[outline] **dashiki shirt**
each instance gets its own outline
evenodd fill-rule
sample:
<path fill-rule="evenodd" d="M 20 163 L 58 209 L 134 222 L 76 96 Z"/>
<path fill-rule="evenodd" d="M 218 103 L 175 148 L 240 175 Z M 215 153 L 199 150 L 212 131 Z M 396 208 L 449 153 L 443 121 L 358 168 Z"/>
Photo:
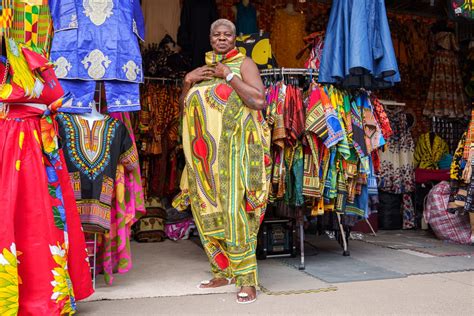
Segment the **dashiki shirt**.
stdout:
<path fill-rule="evenodd" d="M 134 111 L 140 110 L 139 83 L 143 82 L 142 60 L 138 41 L 144 39 L 144 21 L 139 0 L 48 0 L 55 30 L 51 50 L 51 58 L 54 62 L 56 73 L 64 89 L 71 92 L 74 97 L 71 105 L 64 105 L 61 111 L 73 113 L 80 113 L 91 112 L 91 106 L 94 101 L 96 81 L 103 81 L 105 88 L 109 112 Z"/>
<path fill-rule="evenodd" d="M 214 276 L 218 278 L 230 278 L 235 277 L 237 286 L 257 286 L 257 263 L 256 258 L 257 234 L 266 209 L 271 161 L 269 153 L 269 132 L 261 112 L 247 108 L 233 89 L 222 79 L 215 78 L 194 85 L 187 94 L 185 101 L 182 137 L 186 163 L 181 182 L 181 193 L 174 200 L 174 207 L 183 209 L 190 205 L 205 251 L 209 258 Z M 214 65 L 219 61 L 229 66 L 234 74 L 240 77 L 240 66 L 246 57 L 235 49 L 224 56 L 208 53 L 206 59 L 207 65 Z"/>
<path fill-rule="evenodd" d="M 111 206 L 118 163 L 124 165 L 127 170 L 131 171 L 138 167 L 138 155 L 127 130 L 123 123 L 106 115 L 103 119 L 94 121 L 92 128 L 90 128 L 88 121 L 80 116 L 61 113 L 57 117 L 69 172 L 82 224 L 85 231 L 100 232 L 107 232 L 110 228 Z"/>

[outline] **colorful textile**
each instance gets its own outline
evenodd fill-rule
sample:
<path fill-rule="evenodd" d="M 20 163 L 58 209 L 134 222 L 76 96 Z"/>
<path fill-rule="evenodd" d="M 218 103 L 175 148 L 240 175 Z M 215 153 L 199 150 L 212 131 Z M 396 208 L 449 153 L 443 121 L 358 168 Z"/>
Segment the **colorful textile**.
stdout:
<path fill-rule="evenodd" d="M 54 25 L 54 35 L 51 50 L 51 57 L 54 62 L 57 76 L 73 95 L 72 105 L 61 109 L 65 112 L 76 113 L 90 112 L 92 105 L 95 88 L 95 81 L 106 81 L 107 98 L 110 112 L 129 111 L 135 111 L 140 110 L 138 84 L 143 82 L 142 60 L 138 41 L 144 39 L 144 22 L 139 0 L 107 0 L 99 2 L 90 0 L 48 0 Z"/>
<path fill-rule="evenodd" d="M 434 61 L 432 77 L 425 105 L 423 110 L 423 114 L 432 117 L 464 118 L 469 114 L 468 107 L 468 103 L 464 92 L 464 88 L 457 54 L 459 47 L 456 41 L 455 34 L 451 32 L 439 32 L 434 37 L 436 48 L 438 49 Z"/>
<path fill-rule="evenodd" d="M 261 113 L 245 106 L 240 98 L 224 80 L 215 78 L 194 85 L 186 97 L 183 126 L 183 147 L 186 159 L 186 166 L 181 181 L 181 193 L 174 200 L 173 207 L 183 206 L 190 203 L 196 225 L 201 237 L 202 243 L 211 263 L 212 269 L 216 277 L 236 277 L 237 286 L 257 286 L 257 275 L 255 251 L 259 226 L 265 213 L 268 191 L 270 168 L 269 143 L 269 132 Z M 230 67 L 236 75 L 240 77 L 240 67 L 245 57 L 240 53 L 235 54 L 233 51 L 225 56 L 208 53 L 206 59 L 208 64 L 212 64 L 219 60 Z M 212 96 L 214 102 L 206 100 L 206 95 Z M 216 102 L 223 106 L 215 106 Z"/>
<path fill-rule="evenodd" d="M 406 114 L 402 109 L 387 111 L 387 113 L 390 118 L 390 125 L 393 130 L 393 134 L 389 139 L 387 144 L 383 150 L 379 150 L 381 164 L 379 174 L 379 189 L 391 193 L 398 194 L 414 192 L 415 188 L 414 165 L 414 156 L 415 146 L 407 120 Z"/>
<path fill-rule="evenodd" d="M 67 164 L 82 223 L 86 231 L 101 232 L 110 231 L 110 214 L 117 168 L 119 162 L 123 164 L 126 169 L 130 171 L 138 167 L 138 155 L 125 126 L 120 122 L 106 115 L 103 119 L 95 121 L 90 128 L 88 120 L 76 115 L 62 113 L 57 116 L 62 140 L 66 149 Z"/>
<path fill-rule="evenodd" d="M 269 69 L 277 67 L 276 61 L 272 53 L 272 48 L 270 42 L 270 34 L 265 32 L 263 33 L 257 33 L 238 36 L 236 40 L 236 45 L 241 53 L 252 59 L 255 63 L 259 69 Z"/>
<path fill-rule="evenodd" d="M 324 42 L 324 46 L 319 75 L 319 82 L 332 84 L 336 83 L 341 84 L 345 87 L 374 89 L 390 87 L 400 81 L 400 77 L 391 37 L 385 6 L 385 0 L 337 0 L 332 3 L 331 12 Z"/>
<path fill-rule="evenodd" d="M 132 226 L 136 220 L 146 213 L 141 182 L 140 168 L 136 168 L 130 171 L 122 164 L 118 163 L 114 187 L 115 189 L 113 194 L 112 203 L 110 225 L 110 230 L 107 234 L 99 234 L 96 267 L 97 273 L 103 273 L 105 281 L 109 285 L 113 283 L 114 278 L 113 274 L 117 272 L 121 274 L 126 273 L 132 269 L 132 257 L 130 245 L 130 239 Z M 135 139 L 131 125 L 130 117 L 128 113 L 112 113 L 110 116 L 123 122 L 127 129 L 131 138 L 134 148 L 135 146 Z"/>
<path fill-rule="evenodd" d="M 438 163 L 445 154 L 450 152 L 447 143 L 440 137 L 432 133 L 425 133 L 419 137 L 415 150 L 414 157 L 414 164 L 415 168 L 428 169 L 438 169 Z"/>
<path fill-rule="evenodd" d="M 1 165 L 0 188 L 11 193 L 0 196 L 0 203 L 2 212 L 0 242 L 0 273 L 2 273 L 0 315 L 29 314 L 42 314 L 47 315 L 74 314 L 76 307 L 76 300 L 85 298 L 93 293 L 83 234 L 81 228 L 61 150 L 57 147 L 54 121 L 48 114 L 42 115 L 42 111 L 28 106 L 11 105 L 7 117 L 0 120 L 0 141 Z"/>

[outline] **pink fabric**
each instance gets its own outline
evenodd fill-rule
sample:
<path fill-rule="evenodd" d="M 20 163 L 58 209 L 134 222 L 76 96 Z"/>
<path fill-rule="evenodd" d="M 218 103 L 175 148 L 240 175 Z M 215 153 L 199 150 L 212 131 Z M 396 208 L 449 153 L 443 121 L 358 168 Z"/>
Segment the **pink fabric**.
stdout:
<path fill-rule="evenodd" d="M 117 172 L 115 183 L 115 188 L 112 205 L 116 205 L 111 209 L 111 228 L 109 233 L 99 237 L 97 259 L 97 273 L 103 272 L 106 283 L 110 285 L 113 283 L 113 272 L 126 273 L 132 268 L 132 256 L 130 246 L 131 227 L 136 220 L 145 214 L 144 197 L 139 168 L 131 172 L 125 171 L 124 167 L 119 165 Z M 109 113 L 110 116 L 123 122 L 126 126 L 136 150 L 135 139 L 130 118 L 129 113 L 117 113 Z"/>
<path fill-rule="evenodd" d="M 171 224 L 166 224 L 165 227 L 166 236 L 170 239 L 175 240 L 188 239 L 189 237 L 190 231 L 191 229 L 194 225 L 194 221 L 191 219 L 187 219 L 185 220 L 177 223 Z"/>
<path fill-rule="evenodd" d="M 456 214 L 452 214 L 447 211 L 450 192 L 450 187 L 448 182 L 444 181 L 433 187 L 433 189 L 428 194 L 424 212 L 425 221 L 429 224 L 437 237 L 442 240 L 447 240 L 462 244 L 470 244 L 471 230 L 468 214 L 461 216 Z"/>

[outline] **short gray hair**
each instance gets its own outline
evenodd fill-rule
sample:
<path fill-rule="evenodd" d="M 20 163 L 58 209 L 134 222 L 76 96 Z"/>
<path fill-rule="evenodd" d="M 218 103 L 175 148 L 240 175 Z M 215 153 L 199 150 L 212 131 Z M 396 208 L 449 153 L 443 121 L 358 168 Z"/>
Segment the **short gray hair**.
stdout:
<path fill-rule="evenodd" d="M 219 19 L 212 23 L 210 30 L 211 35 L 216 28 L 220 26 L 225 26 L 231 29 L 233 35 L 236 35 L 236 27 L 234 24 L 234 23 L 227 19 Z"/>

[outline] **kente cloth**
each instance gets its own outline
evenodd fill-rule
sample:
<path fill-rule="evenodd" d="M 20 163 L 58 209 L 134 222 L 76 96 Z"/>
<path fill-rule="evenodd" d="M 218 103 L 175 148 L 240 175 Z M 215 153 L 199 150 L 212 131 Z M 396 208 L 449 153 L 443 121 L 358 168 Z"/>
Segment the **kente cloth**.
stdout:
<path fill-rule="evenodd" d="M 105 0 L 101 1 L 87 0 L 50 0 L 49 4 L 54 26 L 54 35 L 51 50 L 51 58 L 54 62 L 56 74 L 65 88 L 73 94 L 72 104 L 63 108 L 62 112 L 79 113 L 91 112 L 95 87 L 94 81 L 106 81 L 106 87 L 107 101 L 110 107 L 108 112 L 129 111 L 135 111 L 140 110 L 139 96 L 139 83 L 143 82 L 142 58 L 140 53 L 139 40 L 144 40 L 144 22 L 139 0 Z"/>
<path fill-rule="evenodd" d="M 442 138 L 435 134 L 425 133 L 420 136 L 417 143 L 415 148 L 414 159 L 414 164 L 415 168 L 426 169 L 439 169 L 438 163 L 445 154 L 449 153 L 449 149 L 447 144 Z"/>
<path fill-rule="evenodd" d="M 322 83 L 336 83 L 341 84 L 345 87 L 376 89 L 390 87 L 400 81 L 400 77 L 391 37 L 384 0 L 337 0 L 333 2 L 324 42 L 324 46 L 318 80 Z"/>
<path fill-rule="evenodd" d="M 0 120 L 0 188 L 7 193 L 0 196 L 0 209 L 3 215 L 0 220 L 0 273 L 1 277 L 0 290 L 1 301 L 0 308 L 0 315 L 72 315 L 76 309 L 76 300 L 83 299 L 91 295 L 93 291 L 85 243 L 62 152 L 57 146 L 57 137 L 54 125 L 54 120 L 49 114 L 28 106 L 10 105 L 8 115 Z"/>
<path fill-rule="evenodd" d="M 289 13 L 284 9 L 279 9 L 275 11 L 274 19 L 272 25 L 270 42 L 277 64 L 281 67 L 302 68 L 307 57 L 307 55 L 298 60 L 296 57 L 301 50 L 305 45 L 303 39 L 306 35 L 305 28 L 305 15 L 299 12 Z"/>
<path fill-rule="evenodd" d="M 138 154 L 126 128 L 123 123 L 106 115 L 101 119 L 95 120 L 91 127 L 87 120 L 78 115 L 60 113 L 56 118 L 59 124 L 59 130 L 66 156 L 68 170 L 70 175 L 79 214 L 85 231 L 94 232 L 106 232 L 110 230 L 112 198 L 114 193 L 117 168 L 119 161 L 130 172 L 138 167 Z"/>
<path fill-rule="evenodd" d="M 398 194 L 413 192 L 415 189 L 414 159 L 415 146 L 407 120 L 406 114 L 402 109 L 396 110 L 387 110 L 390 120 L 390 124 L 393 128 L 393 135 L 389 138 L 386 146 L 378 151 L 380 156 L 381 164 L 379 172 L 379 189 L 383 191 Z"/>
<path fill-rule="evenodd" d="M 126 273 L 132 268 L 132 257 L 130 245 L 131 227 L 135 222 L 139 218 L 146 213 L 144 202 L 144 198 L 140 170 L 138 167 L 130 171 L 127 170 L 123 164 L 119 163 L 117 167 L 113 196 L 112 201 L 110 231 L 106 234 L 99 234 L 98 249 L 96 265 L 97 273 L 103 273 L 106 284 L 112 285 L 114 278 L 113 274 L 117 272 L 121 274 Z M 127 129 L 131 138 L 134 148 L 135 146 L 135 137 L 132 128 L 129 113 L 111 113 L 110 116 L 123 122 Z"/>
<path fill-rule="evenodd" d="M 459 47 L 456 41 L 455 34 L 451 32 L 439 32 L 434 37 L 436 48 L 438 49 L 435 56 L 431 81 L 425 105 L 423 109 L 423 114 L 432 117 L 465 118 L 469 113 L 468 106 L 468 102 L 464 91 L 464 87 L 457 55 Z"/>
<path fill-rule="evenodd" d="M 16 42 L 21 43 L 44 50 L 48 54 L 51 46 L 52 34 L 53 31 L 50 12 L 47 4 L 43 5 L 43 4 L 38 5 L 30 4 L 24 1 L 13 1 L 13 17 L 12 24 L 9 30 L 9 34 Z"/>
<path fill-rule="evenodd" d="M 173 206 L 181 209 L 187 205 L 191 205 L 192 212 L 206 252 L 210 261 L 215 276 L 237 277 L 237 286 L 255 286 L 257 282 L 256 258 L 255 254 L 258 230 L 266 209 L 271 163 L 269 148 L 270 134 L 261 112 L 247 108 L 234 90 L 223 79 L 216 78 L 193 85 L 187 95 L 185 101 L 183 128 L 183 148 L 186 159 L 186 167 L 181 178 L 181 193 L 175 198 Z M 207 65 L 215 65 L 216 61 L 220 61 L 229 66 L 233 73 L 240 77 L 240 66 L 246 57 L 235 49 L 224 56 L 217 56 L 211 52 L 206 55 Z"/>

